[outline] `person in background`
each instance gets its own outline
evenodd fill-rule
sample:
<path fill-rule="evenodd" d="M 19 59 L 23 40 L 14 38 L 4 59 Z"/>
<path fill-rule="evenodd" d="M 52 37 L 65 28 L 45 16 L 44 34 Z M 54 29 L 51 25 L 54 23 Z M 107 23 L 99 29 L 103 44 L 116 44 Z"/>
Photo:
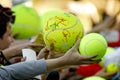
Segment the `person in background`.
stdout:
<path fill-rule="evenodd" d="M 33 48 L 31 49 L 38 47 L 39 47 L 39 50 L 45 46 L 41 44 L 34 44 L 30 42 L 24 43 L 25 44 L 14 45 L 13 47 L 9 47 L 10 45 L 14 40 L 11 34 L 11 26 L 14 22 L 15 20 L 15 16 L 13 11 L 11 11 L 11 9 L 7 7 L 2 7 L 4 6 L 0 5 L 0 64 L 3 65 L 10 65 L 11 63 L 9 60 L 14 57 L 23 55 L 21 54 L 22 52 L 21 50 L 24 48 Z"/>

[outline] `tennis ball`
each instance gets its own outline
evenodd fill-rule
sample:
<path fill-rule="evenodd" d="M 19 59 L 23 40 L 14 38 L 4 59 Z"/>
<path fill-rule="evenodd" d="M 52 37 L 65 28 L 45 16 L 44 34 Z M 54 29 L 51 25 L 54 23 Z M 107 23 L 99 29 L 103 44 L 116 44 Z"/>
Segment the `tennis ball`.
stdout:
<path fill-rule="evenodd" d="M 51 10 L 44 13 L 41 17 L 41 28 L 43 28 L 44 26 L 50 18 L 55 16 L 61 13 L 63 13 L 63 10 L 57 9 L 53 9 L 55 10 Z M 42 30 L 43 29 L 41 29 L 41 30 Z"/>
<path fill-rule="evenodd" d="M 56 13 L 55 15 L 55 11 L 51 11 L 53 12 L 49 12 L 50 17 L 47 17 L 47 18 L 44 23 L 43 30 L 43 35 L 44 41 L 46 45 L 46 46 L 50 47 L 50 43 L 53 43 L 54 44 L 54 48 L 56 53 L 63 53 L 65 52 L 73 46 L 77 39 L 82 38 L 84 34 L 84 30 L 82 25 L 79 19 L 75 16 L 71 14 L 64 11 L 56 12 Z M 48 16 L 47 14 L 46 16 Z"/>
<path fill-rule="evenodd" d="M 38 34 L 39 34 L 40 30 L 40 24 L 41 26 L 40 21 L 40 17 L 38 13 L 37 14 L 36 10 L 30 7 L 28 7 L 24 5 L 20 5 L 22 4 L 18 5 L 17 5 L 12 8 L 12 11 L 14 11 L 16 16 L 15 21 L 15 22 L 12 26 L 12 34 L 16 34 L 17 32 L 18 36 L 17 34 L 16 39 L 22 39 L 29 38 Z"/>
<path fill-rule="evenodd" d="M 117 66 L 114 64 L 109 64 L 107 67 L 107 71 L 108 73 L 117 72 L 118 70 L 118 66 Z"/>
<path fill-rule="evenodd" d="M 97 55 L 99 55 L 92 60 L 97 60 L 102 58 L 106 52 L 107 48 L 107 42 L 103 36 L 97 33 L 92 33 L 85 35 L 82 39 L 80 43 L 79 50 L 81 54 L 81 55 L 85 56 L 89 56 L 97 54 Z"/>
<path fill-rule="evenodd" d="M 87 77 L 82 80 L 107 80 L 103 78 L 98 76 L 89 76 L 91 77 Z"/>

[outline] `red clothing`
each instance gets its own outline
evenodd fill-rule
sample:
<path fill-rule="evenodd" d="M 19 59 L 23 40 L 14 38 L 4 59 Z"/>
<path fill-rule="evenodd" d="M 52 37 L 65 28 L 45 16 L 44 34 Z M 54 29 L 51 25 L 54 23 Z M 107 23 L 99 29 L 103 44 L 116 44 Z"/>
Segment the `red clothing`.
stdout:
<path fill-rule="evenodd" d="M 93 64 L 85 65 L 80 65 L 77 69 L 77 73 L 82 76 L 85 77 L 91 76 L 95 74 L 97 74 L 95 73 L 99 71 L 103 68 L 97 63 Z"/>
<path fill-rule="evenodd" d="M 111 42 L 113 41 L 109 42 L 108 41 L 108 46 L 113 47 L 120 47 L 120 32 L 118 32 L 118 39 L 117 37 L 118 40 L 114 42 L 115 41 Z M 113 38 L 115 38 L 114 36 Z"/>

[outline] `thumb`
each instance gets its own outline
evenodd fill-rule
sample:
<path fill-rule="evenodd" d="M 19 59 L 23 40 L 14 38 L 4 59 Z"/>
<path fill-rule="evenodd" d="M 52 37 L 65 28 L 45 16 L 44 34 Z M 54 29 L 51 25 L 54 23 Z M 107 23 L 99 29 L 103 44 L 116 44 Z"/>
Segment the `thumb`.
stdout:
<path fill-rule="evenodd" d="M 26 57 L 24 57 L 21 59 L 21 63 L 22 62 L 26 61 Z"/>
<path fill-rule="evenodd" d="M 48 59 L 53 58 L 54 58 L 55 54 L 54 53 L 54 44 L 52 42 L 50 45 L 50 49 Z"/>
<path fill-rule="evenodd" d="M 72 48 L 74 49 L 78 48 L 78 47 L 80 43 L 80 39 L 78 39 L 75 44 Z"/>

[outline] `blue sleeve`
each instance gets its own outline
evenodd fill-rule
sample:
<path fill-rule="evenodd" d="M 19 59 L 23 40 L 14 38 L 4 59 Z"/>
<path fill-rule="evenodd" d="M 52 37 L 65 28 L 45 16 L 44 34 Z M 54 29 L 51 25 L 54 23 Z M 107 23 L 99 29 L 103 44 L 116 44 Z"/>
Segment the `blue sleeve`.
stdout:
<path fill-rule="evenodd" d="M 1 79 L 0 80 L 23 80 L 34 77 L 34 76 L 42 74 L 47 72 L 46 63 L 44 59 L 40 59 L 42 60 L 38 60 L 23 62 L 14 64 L 9 66 L 1 67 L 0 70 L 0 77 Z"/>
<path fill-rule="evenodd" d="M 118 80 L 118 79 L 120 76 L 120 72 L 119 72 L 111 79 L 114 80 Z"/>

